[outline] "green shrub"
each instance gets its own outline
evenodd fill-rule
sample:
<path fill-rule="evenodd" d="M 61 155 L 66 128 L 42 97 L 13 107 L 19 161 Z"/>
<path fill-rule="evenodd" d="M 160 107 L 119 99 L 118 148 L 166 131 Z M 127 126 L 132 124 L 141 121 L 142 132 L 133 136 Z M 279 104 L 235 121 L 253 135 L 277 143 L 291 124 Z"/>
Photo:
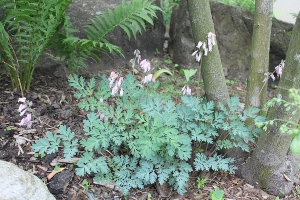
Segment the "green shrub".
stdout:
<path fill-rule="evenodd" d="M 255 11 L 255 0 L 217 0 L 215 1 L 221 2 L 227 5 L 236 6 L 242 7 L 252 12 L 253 14 Z"/>

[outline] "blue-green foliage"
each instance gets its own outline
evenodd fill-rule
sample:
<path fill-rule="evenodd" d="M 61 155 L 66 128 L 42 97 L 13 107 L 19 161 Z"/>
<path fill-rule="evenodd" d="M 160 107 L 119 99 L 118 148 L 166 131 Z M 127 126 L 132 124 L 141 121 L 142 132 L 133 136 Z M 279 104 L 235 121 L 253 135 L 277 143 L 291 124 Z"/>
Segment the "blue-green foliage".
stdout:
<path fill-rule="evenodd" d="M 99 157 L 95 159 L 94 158 L 94 153 L 92 152 L 85 152 L 77 164 L 78 166 L 78 168 L 76 168 L 76 174 L 82 176 L 86 174 L 90 174 L 91 172 L 96 173 L 104 173 L 104 174 L 109 172 L 109 169 L 105 160 L 103 157 Z"/>
<path fill-rule="evenodd" d="M 46 132 L 46 138 L 43 138 L 38 141 L 40 141 L 39 143 L 35 143 L 32 145 L 32 149 L 37 152 L 42 153 L 46 152 L 49 153 L 55 153 L 58 149 L 61 141 L 63 141 L 64 145 L 64 157 L 69 160 L 71 158 L 78 152 L 77 145 L 78 147 L 78 139 L 74 139 L 75 135 L 70 129 L 71 128 L 66 128 L 66 126 L 62 125 L 59 128 L 60 138 L 50 132 Z"/>
<path fill-rule="evenodd" d="M 231 158 L 224 158 L 223 156 L 215 154 L 211 157 L 207 158 L 207 156 L 202 153 L 197 153 L 196 156 L 194 164 L 196 170 L 202 170 L 200 171 L 206 170 L 213 169 L 211 170 L 217 171 L 221 170 L 231 172 L 229 173 L 233 173 L 236 168 L 236 167 L 231 165 L 231 164 L 234 160 Z"/>
<path fill-rule="evenodd" d="M 32 147 L 34 151 L 50 153 L 58 149 L 61 139 L 64 143 L 64 155 L 69 159 L 77 153 L 77 145 L 83 147 L 85 151 L 77 165 L 76 174 L 81 175 L 95 173 L 95 180 L 99 182 L 114 180 L 116 184 L 120 186 L 123 193 L 128 193 L 131 188 L 142 188 L 146 185 L 155 183 L 157 180 L 160 185 L 167 182 L 182 195 L 185 191 L 186 185 L 189 178 L 189 173 L 193 170 L 190 164 L 191 154 L 196 149 L 192 149 L 192 142 L 196 142 L 203 153 L 197 153 L 194 162 L 195 170 L 221 170 L 233 173 L 235 168 L 232 164 L 234 160 L 217 154 L 217 150 L 239 147 L 246 151 L 250 149 L 245 141 L 253 141 L 260 130 L 250 126 L 246 127 L 244 123 L 247 118 L 251 118 L 256 121 L 264 119 L 257 116 L 258 110 L 252 108 L 238 113 L 239 100 L 235 97 L 228 99 L 227 106 L 219 104 L 219 111 L 215 111 L 215 104 L 202 98 L 190 96 L 181 96 L 181 102 L 175 104 L 170 95 L 160 95 L 156 90 L 159 86 L 159 82 L 146 84 L 142 87 L 132 74 L 125 76 L 122 86 L 124 92 L 122 97 L 118 94 L 112 96 L 109 87 L 109 80 L 103 75 L 97 87 L 94 78 L 87 82 L 82 78 L 76 76 L 70 77 L 69 82 L 77 91 L 75 96 L 80 99 L 79 107 L 89 112 L 83 123 L 86 138 L 79 141 L 74 138 L 74 134 L 64 126 L 59 129 L 60 139 L 55 139 L 54 134 L 46 133 L 47 138 L 38 140 Z M 97 153 L 106 151 L 112 153 L 106 160 Z M 227 133 L 228 137 L 219 137 L 220 130 Z M 100 120 L 100 114 L 106 116 Z"/>
<path fill-rule="evenodd" d="M 55 135 L 50 132 L 46 132 L 46 138 L 39 139 L 39 141 L 35 143 L 31 146 L 32 148 L 35 152 L 39 152 L 41 154 L 45 152 L 47 152 L 49 154 L 54 153 L 58 150 L 61 140 L 55 136 Z"/>

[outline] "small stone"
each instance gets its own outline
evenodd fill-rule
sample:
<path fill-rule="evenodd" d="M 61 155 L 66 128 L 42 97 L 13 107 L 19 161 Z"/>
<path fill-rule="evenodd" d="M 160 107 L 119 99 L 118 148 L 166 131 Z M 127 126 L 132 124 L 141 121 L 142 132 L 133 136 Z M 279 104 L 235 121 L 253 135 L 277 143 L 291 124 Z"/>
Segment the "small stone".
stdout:
<path fill-rule="evenodd" d="M 53 108 L 58 109 L 60 109 L 60 105 L 55 103 L 51 106 L 53 106 Z"/>
<path fill-rule="evenodd" d="M 64 171 L 55 175 L 51 182 L 50 182 L 49 186 L 49 190 L 54 194 L 65 193 L 65 191 L 69 183 L 73 177 L 74 175 L 74 173 L 69 171 Z"/>
<path fill-rule="evenodd" d="M 72 111 L 70 110 L 65 110 L 61 112 L 61 118 L 64 119 L 69 119 L 72 115 Z"/>
<path fill-rule="evenodd" d="M 269 197 L 269 195 L 265 192 L 261 190 L 260 193 L 261 191 L 261 195 L 263 199 L 268 199 Z"/>
<path fill-rule="evenodd" d="M 0 183 L 1 199 L 10 200 L 14 200 L 18 199 L 19 200 L 23 199 L 38 200 L 55 200 L 54 196 L 49 192 L 46 186 L 39 178 L 32 174 L 26 171 L 22 170 L 17 166 L 11 163 L 3 161 L 0 161 Z"/>

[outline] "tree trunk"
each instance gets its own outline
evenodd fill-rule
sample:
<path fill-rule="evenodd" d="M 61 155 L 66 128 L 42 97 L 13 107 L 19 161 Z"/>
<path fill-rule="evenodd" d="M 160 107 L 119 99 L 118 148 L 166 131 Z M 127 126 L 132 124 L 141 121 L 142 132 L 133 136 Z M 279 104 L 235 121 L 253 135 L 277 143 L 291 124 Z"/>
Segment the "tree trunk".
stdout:
<path fill-rule="evenodd" d="M 293 185 L 297 180 L 297 175 L 299 171 L 300 156 L 295 156 L 291 154 L 289 147 L 292 137 L 286 134 L 280 133 L 279 126 L 269 125 L 268 130 L 263 132 L 258 141 L 257 146 L 248 162 L 242 167 L 242 175 L 246 180 L 248 182 L 262 188 L 268 189 L 268 193 L 280 196 L 284 194 L 290 194 Z M 277 95 L 282 97 L 285 100 L 289 101 L 289 97 L 288 88 L 296 88 L 300 92 L 300 13 L 299 13 L 293 32 L 289 45 L 285 66 L 280 82 L 277 93 Z M 283 106 L 278 106 L 278 105 L 269 109 L 268 115 L 267 119 L 280 119 L 289 120 L 297 123 L 300 118 L 299 112 L 293 116 L 290 111 L 286 111 Z"/>
<path fill-rule="evenodd" d="M 212 52 L 209 52 L 207 56 L 203 56 L 201 66 L 201 72 L 204 84 L 204 89 L 208 100 L 217 103 L 221 102 L 225 104 L 229 96 L 224 75 L 220 56 L 219 51 L 216 44 L 213 48 Z M 207 41 L 207 34 L 210 32 L 215 33 L 210 7 L 209 0 L 187 0 L 190 19 L 195 45 L 200 41 Z"/>
<path fill-rule="evenodd" d="M 264 78 L 264 74 L 268 72 L 269 68 L 269 59 L 270 39 L 272 22 L 273 8 L 273 0 L 255 0 L 255 6 L 254 23 L 252 39 L 251 56 L 251 63 L 247 85 L 247 94 L 246 98 L 245 109 L 252 107 L 257 107 L 262 109 L 266 101 L 267 85 L 262 82 Z"/>

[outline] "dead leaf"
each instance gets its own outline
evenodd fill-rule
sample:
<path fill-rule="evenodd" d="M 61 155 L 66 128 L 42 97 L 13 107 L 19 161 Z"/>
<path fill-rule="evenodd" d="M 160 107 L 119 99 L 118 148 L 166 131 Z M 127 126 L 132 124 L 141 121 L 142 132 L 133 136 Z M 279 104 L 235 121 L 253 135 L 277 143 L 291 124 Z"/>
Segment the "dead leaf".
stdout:
<path fill-rule="evenodd" d="M 31 133 L 36 133 L 36 129 L 26 129 L 28 130 L 24 130 L 20 131 L 20 134 L 19 135 Z"/>
<path fill-rule="evenodd" d="M 263 199 L 268 199 L 269 197 L 269 195 L 265 192 L 261 190 L 261 195 Z"/>
<path fill-rule="evenodd" d="M 47 172 L 48 168 L 46 167 L 40 166 L 42 165 L 37 165 L 38 168 L 42 170 Z"/>
<path fill-rule="evenodd" d="M 32 156 L 29 160 L 31 162 L 39 162 L 39 160 L 37 158 Z"/>
<path fill-rule="evenodd" d="M 284 173 L 282 174 L 285 179 L 290 182 L 291 182 L 290 178 L 286 175 Z"/>
<path fill-rule="evenodd" d="M 61 163 L 71 163 L 69 164 L 74 163 L 79 161 L 79 158 L 74 158 L 76 157 L 69 159 L 70 160 L 62 159 L 58 159 L 58 162 Z"/>
<path fill-rule="evenodd" d="M 52 160 L 50 164 L 52 166 L 57 166 L 59 163 L 57 158 L 56 158 Z"/>
<path fill-rule="evenodd" d="M 58 173 L 59 173 L 65 169 L 67 168 L 61 168 L 58 170 L 54 170 L 49 174 L 47 175 L 47 179 L 50 180 Z"/>

